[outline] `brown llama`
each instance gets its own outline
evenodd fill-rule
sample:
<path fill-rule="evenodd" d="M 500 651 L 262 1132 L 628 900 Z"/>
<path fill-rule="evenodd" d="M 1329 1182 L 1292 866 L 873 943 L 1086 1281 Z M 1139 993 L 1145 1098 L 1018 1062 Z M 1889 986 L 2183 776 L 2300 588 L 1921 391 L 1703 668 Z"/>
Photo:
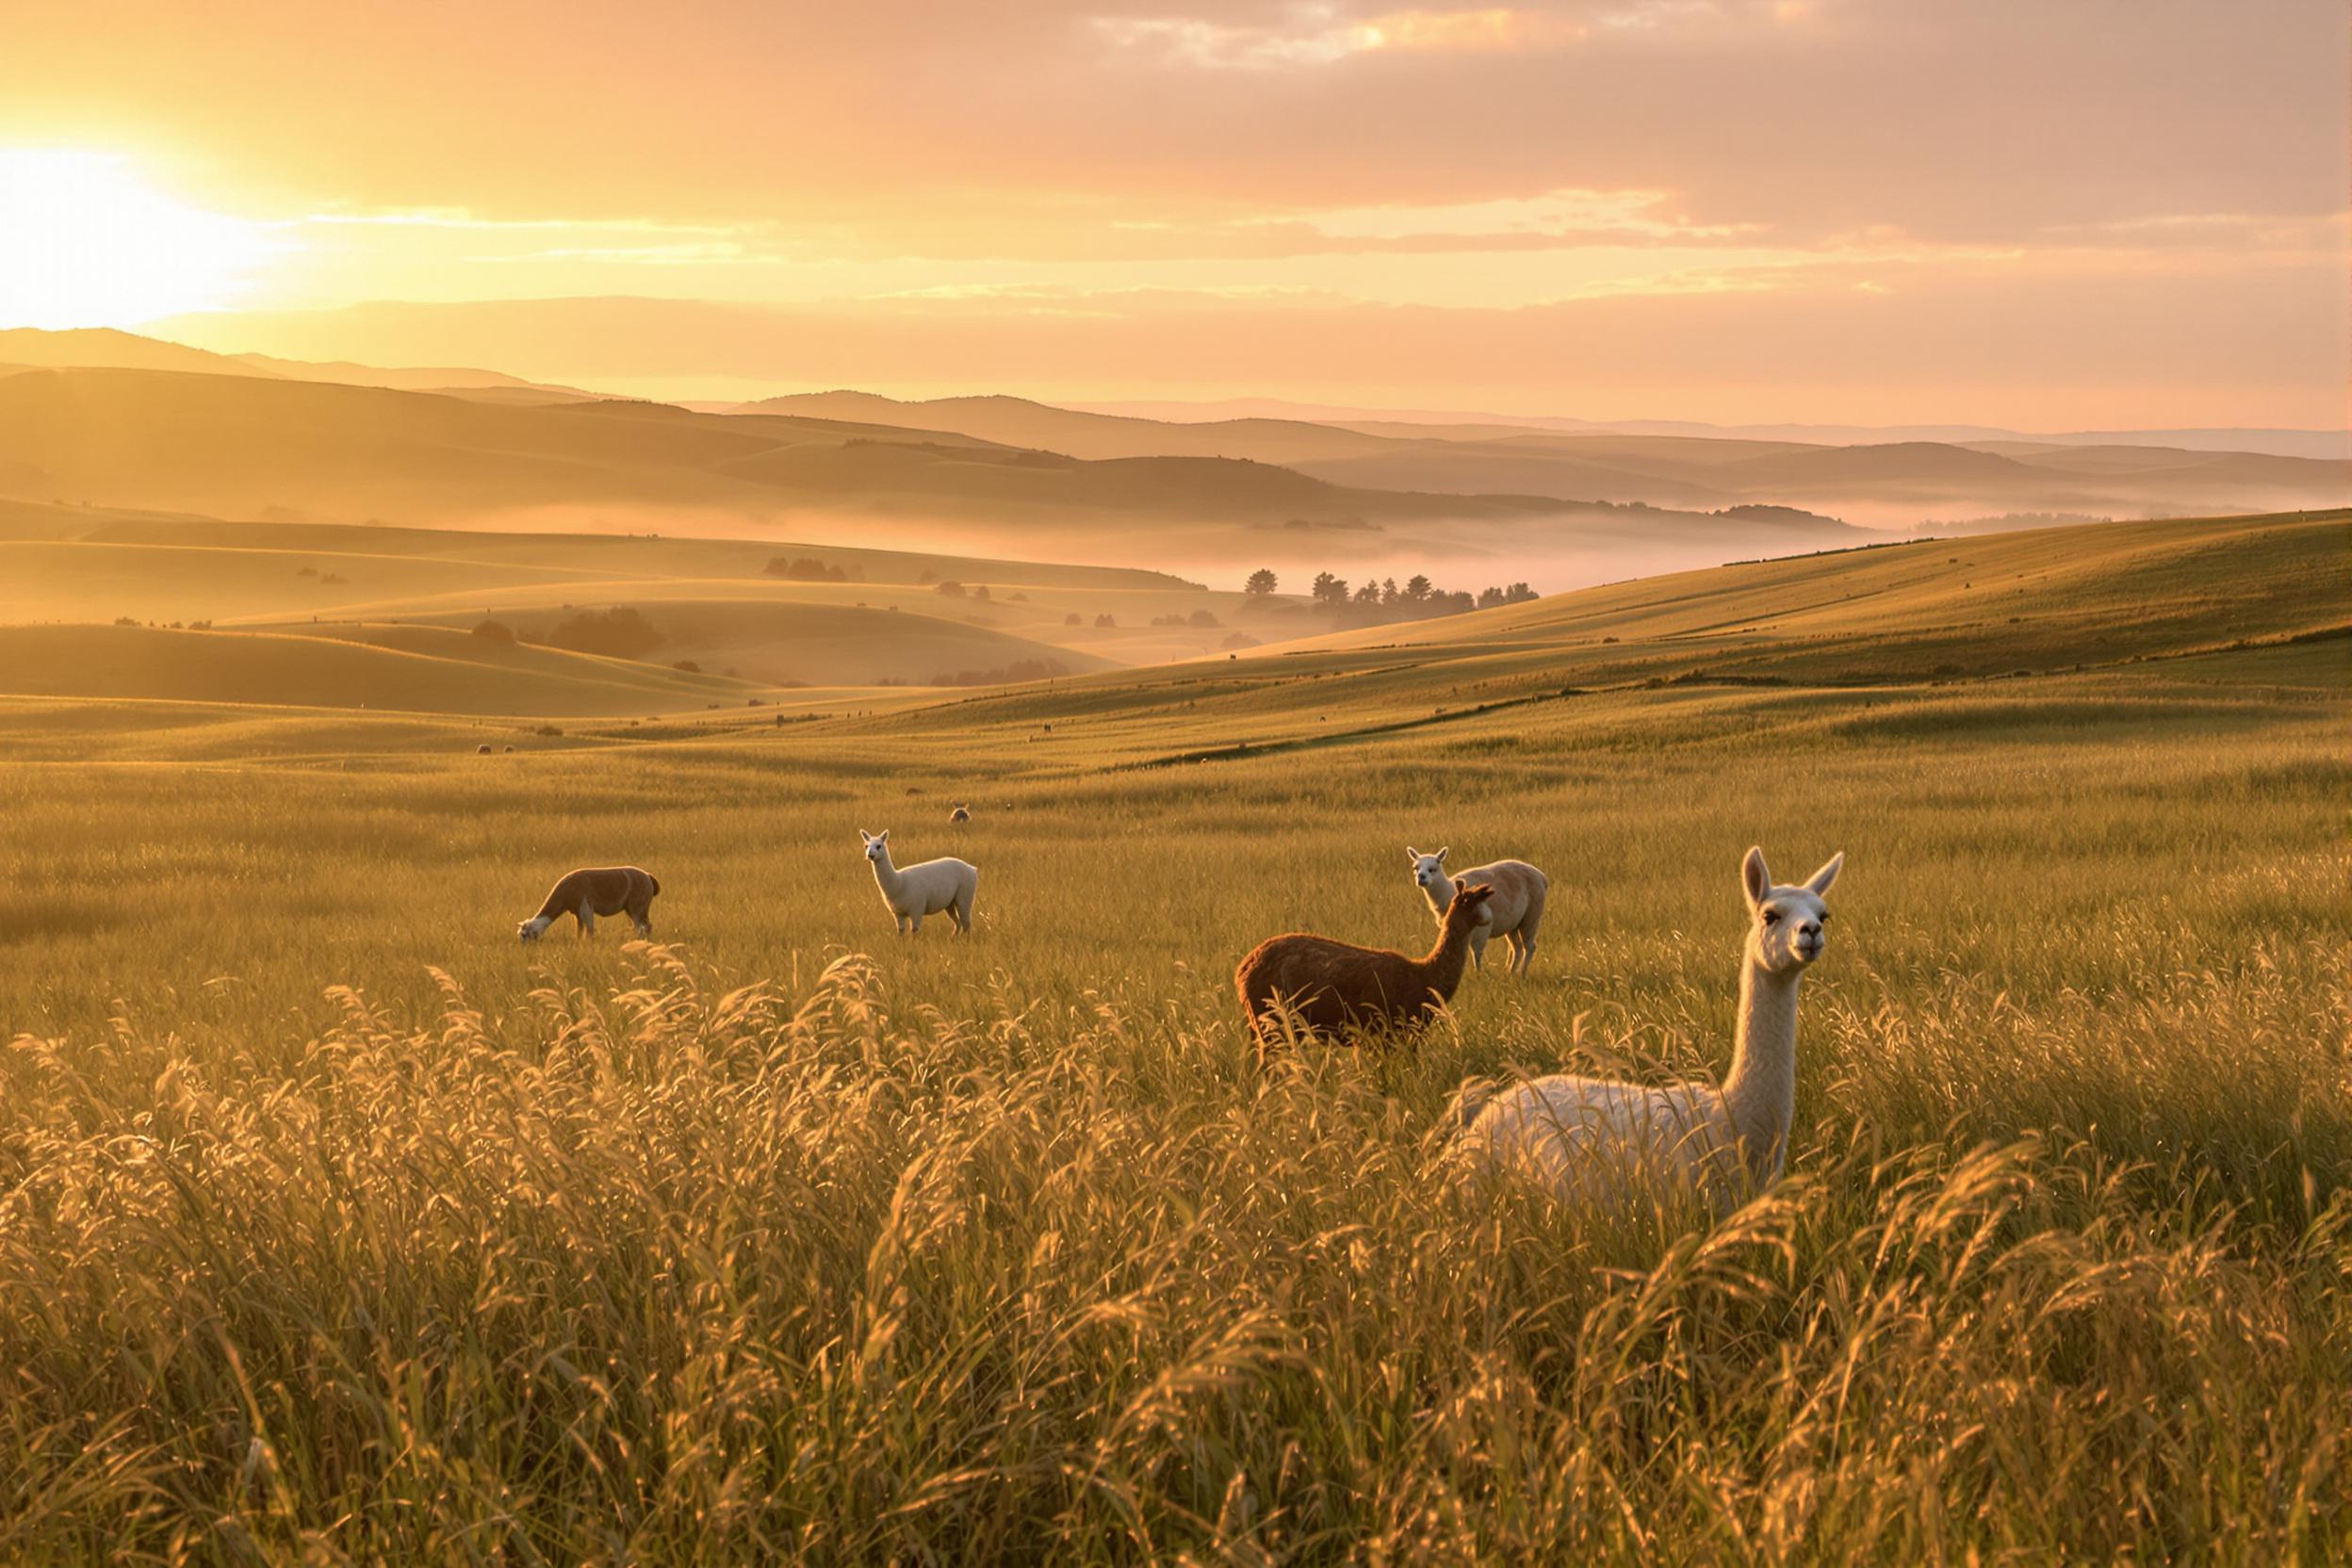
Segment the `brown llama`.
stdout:
<path fill-rule="evenodd" d="M 1260 944 L 1239 965 L 1233 978 L 1244 1010 L 1262 1050 L 1278 1037 L 1285 1011 L 1302 1031 L 1331 1035 L 1380 1028 L 1413 1028 L 1423 1022 L 1428 1010 L 1449 1003 L 1462 977 L 1481 913 L 1495 890 L 1490 887 L 1471 887 L 1458 881 L 1433 949 L 1422 959 L 1300 932 L 1278 936 Z"/>

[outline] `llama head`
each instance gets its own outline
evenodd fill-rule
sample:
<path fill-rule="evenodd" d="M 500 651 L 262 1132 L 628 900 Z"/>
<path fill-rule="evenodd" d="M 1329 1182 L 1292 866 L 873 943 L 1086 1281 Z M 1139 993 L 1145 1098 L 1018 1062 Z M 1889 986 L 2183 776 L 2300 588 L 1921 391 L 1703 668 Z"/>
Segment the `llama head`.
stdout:
<path fill-rule="evenodd" d="M 1445 913 L 1445 926 L 1449 930 L 1459 925 L 1476 924 L 1482 919 L 1485 906 L 1496 890 L 1490 885 L 1472 886 L 1458 878 L 1452 881 L 1453 893 Z"/>
<path fill-rule="evenodd" d="M 1842 851 L 1799 885 L 1775 885 L 1759 848 L 1751 847 L 1742 864 L 1743 890 L 1751 907 L 1752 923 L 1746 947 L 1750 962 L 1771 973 L 1792 976 L 1800 973 L 1821 955 L 1829 914 L 1822 898 L 1842 869 Z"/>
<path fill-rule="evenodd" d="M 872 862 L 878 862 L 887 858 L 889 853 L 887 843 L 889 833 L 888 828 L 878 835 L 867 834 L 861 828 L 860 833 L 866 858 Z"/>
<path fill-rule="evenodd" d="M 1442 848 L 1433 854 L 1424 854 L 1408 845 L 1407 853 L 1413 863 L 1414 880 L 1424 890 L 1451 898 L 1447 890 L 1450 879 L 1443 865 L 1449 848 Z"/>
<path fill-rule="evenodd" d="M 518 939 L 525 942 L 537 940 L 548 923 L 536 917 L 518 923 L 517 931 Z"/>

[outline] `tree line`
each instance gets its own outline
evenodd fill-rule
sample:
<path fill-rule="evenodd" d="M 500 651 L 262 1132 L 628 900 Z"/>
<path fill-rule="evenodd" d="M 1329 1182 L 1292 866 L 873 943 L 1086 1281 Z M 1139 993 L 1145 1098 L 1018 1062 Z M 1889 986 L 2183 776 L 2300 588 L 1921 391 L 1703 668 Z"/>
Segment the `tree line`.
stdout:
<path fill-rule="evenodd" d="M 1437 587 L 1428 576 L 1414 573 L 1400 585 L 1395 578 L 1368 579 L 1356 585 L 1328 570 L 1315 576 L 1308 594 L 1315 609 L 1360 624 L 1436 616 L 1529 601 L 1539 596 L 1527 581 L 1489 586 L 1479 592 L 1449 591 Z M 1254 598 L 1266 599 L 1278 590 L 1280 579 L 1271 568 L 1259 568 L 1247 579 L 1244 591 Z"/>

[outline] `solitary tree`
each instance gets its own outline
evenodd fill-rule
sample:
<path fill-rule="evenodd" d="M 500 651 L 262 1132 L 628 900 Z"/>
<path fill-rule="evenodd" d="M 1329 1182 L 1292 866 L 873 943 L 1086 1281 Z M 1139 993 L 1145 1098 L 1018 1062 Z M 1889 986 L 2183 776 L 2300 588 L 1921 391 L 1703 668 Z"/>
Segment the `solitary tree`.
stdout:
<path fill-rule="evenodd" d="M 1348 602 L 1349 590 L 1347 581 L 1325 570 L 1317 575 L 1313 582 L 1312 596 L 1318 605 L 1330 608 L 1342 607 Z"/>
<path fill-rule="evenodd" d="M 1277 575 L 1270 569 L 1259 568 L 1249 577 L 1246 583 L 1246 593 L 1255 596 L 1270 596 L 1278 586 Z"/>

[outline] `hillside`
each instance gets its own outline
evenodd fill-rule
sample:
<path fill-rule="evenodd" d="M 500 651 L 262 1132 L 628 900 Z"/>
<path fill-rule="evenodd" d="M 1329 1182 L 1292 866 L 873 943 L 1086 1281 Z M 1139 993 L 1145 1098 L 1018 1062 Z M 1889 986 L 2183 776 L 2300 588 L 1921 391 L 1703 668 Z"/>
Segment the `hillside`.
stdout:
<path fill-rule="evenodd" d="M 1137 513 L 1208 524 L 1280 520 L 1298 514 L 1340 519 L 1536 515 L 1547 508 L 1542 500 L 1401 495 L 1335 486 L 1268 465 L 1203 458 L 1093 463 L 932 441 L 903 432 L 826 420 L 706 416 L 659 405 L 603 402 L 526 407 L 386 389 L 241 377 L 85 369 L 32 371 L 0 380 L 0 494 L 208 512 L 426 523 L 478 522 L 530 509 L 618 507 L 632 520 L 646 508 L 684 508 L 752 520 L 815 509 L 989 518 L 1051 526 Z"/>
<path fill-rule="evenodd" d="M 0 501 L 0 623 L 136 620 L 312 629 L 313 623 L 409 621 L 466 628 L 492 613 L 525 632 L 547 629 L 578 609 L 635 608 L 659 633 L 645 654 L 659 663 L 684 659 L 773 681 L 872 683 L 1049 665 L 1071 672 L 1196 655 L 1220 645 L 1223 623 L 1245 600 L 1153 572 L 818 546 L 628 536 L 508 533 L 289 523 L 253 523 Z M 939 583 L 969 584 L 970 597 L 940 594 Z"/>
<path fill-rule="evenodd" d="M 1648 692 L 1698 698 L 1710 692 L 1954 692 L 1981 701 L 2026 703 L 2034 678 L 2091 678 L 2139 670 L 2254 701 L 2263 690 L 2338 698 L 2352 694 L 2352 619 L 2343 598 L 2344 562 L 2352 555 L 2352 511 L 2338 513 L 2094 525 L 1881 547 L 1667 575 L 1441 620 L 1301 640 L 1231 662 L 1187 664 L 1069 682 L 1052 691 L 1014 691 L 939 714 L 939 724 L 1027 737 L 1037 764 L 1085 756 L 1142 760 L 1361 740 L 1436 726 L 1472 744 L 1504 746 L 1524 727 L 1593 724 Z M 901 717 L 901 733 L 923 732 L 921 716 Z M 2097 710 L 2067 710 L 2087 723 Z"/>
<path fill-rule="evenodd" d="M 757 687 L 741 681 L 548 648 L 497 645 L 454 629 L 412 628 L 367 639 L 342 628 L 325 635 L 105 626 L 0 627 L 0 690 L 9 696 L 155 700 L 478 715 L 551 716 L 624 715 L 744 702 Z"/>
<path fill-rule="evenodd" d="M 1334 427 L 1296 420 L 1247 418 L 1183 424 L 1082 412 L 1002 395 L 904 401 L 855 390 L 776 397 L 740 404 L 732 412 L 785 414 L 855 420 L 874 424 L 952 431 L 1012 446 L 1037 449 L 1087 459 L 1170 456 L 1249 458 L 1263 463 L 1286 464 L 1339 458 L 1380 450 L 1380 439 Z"/>
<path fill-rule="evenodd" d="M 2352 463 L 2309 457 L 2065 440 L 2007 440 L 2001 432 L 1938 428 L 1936 439 L 1867 439 L 1870 433 L 1820 432 L 1813 437 L 1770 439 L 1660 421 L 1611 429 L 1561 421 L 1513 423 L 1316 422 L 1257 416 L 1181 421 L 1057 408 L 1010 397 L 970 397 L 905 402 L 867 393 L 841 391 L 768 399 L 739 408 L 937 429 L 1077 457 L 1219 456 L 1282 464 L 1334 484 L 1366 489 L 1469 496 L 1535 496 L 1565 503 L 1615 502 L 1709 511 L 1745 502 L 1775 502 L 1830 514 L 1867 511 L 1872 522 L 1909 522 L 1926 515 L 2038 511 L 2136 514 L 2337 504 L 2352 493 Z"/>

